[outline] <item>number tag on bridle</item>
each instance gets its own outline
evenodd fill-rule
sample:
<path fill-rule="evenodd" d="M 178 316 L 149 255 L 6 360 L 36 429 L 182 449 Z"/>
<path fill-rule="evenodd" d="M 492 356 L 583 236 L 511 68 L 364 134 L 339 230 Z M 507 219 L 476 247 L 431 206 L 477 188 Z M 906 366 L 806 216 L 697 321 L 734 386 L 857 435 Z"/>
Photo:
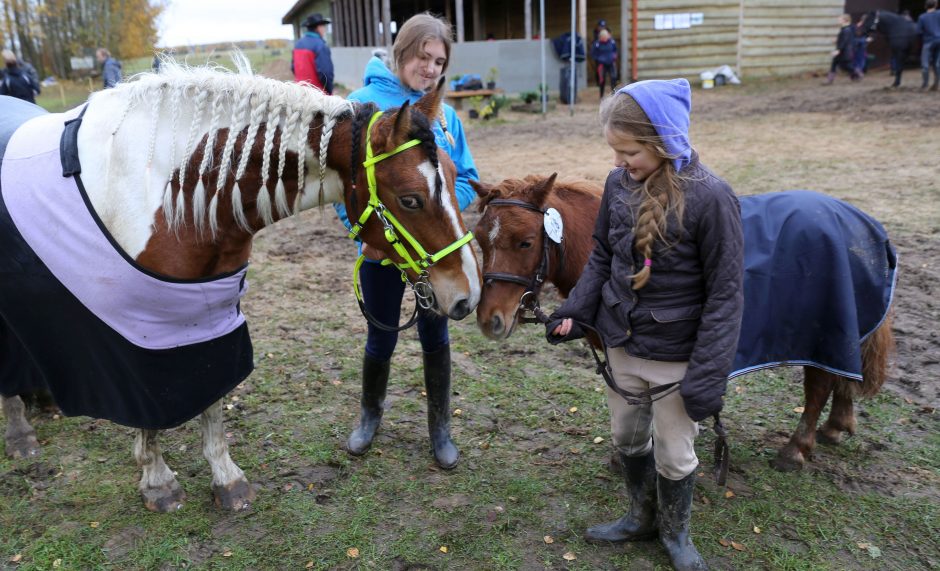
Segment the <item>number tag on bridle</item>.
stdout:
<path fill-rule="evenodd" d="M 555 208 L 548 208 L 544 214 L 544 228 L 547 235 L 551 240 L 559 244 L 562 242 L 563 230 L 563 222 L 560 214 Z"/>

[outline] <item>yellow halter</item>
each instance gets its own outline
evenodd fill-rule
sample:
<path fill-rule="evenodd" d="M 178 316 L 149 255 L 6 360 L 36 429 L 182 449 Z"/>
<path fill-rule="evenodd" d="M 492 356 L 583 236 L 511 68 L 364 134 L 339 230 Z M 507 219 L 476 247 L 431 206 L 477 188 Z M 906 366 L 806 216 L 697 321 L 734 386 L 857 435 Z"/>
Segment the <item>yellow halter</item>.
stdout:
<path fill-rule="evenodd" d="M 434 254 L 429 254 L 421 245 L 402 225 L 385 206 L 378 197 L 375 169 L 376 163 L 422 143 L 417 139 L 412 139 L 385 153 L 374 155 L 371 143 L 371 132 L 374 125 L 383 112 L 378 110 L 371 118 L 366 135 L 366 160 L 362 163 L 366 170 L 369 194 L 368 204 L 349 233 L 348 238 L 356 239 L 370 216 L 374 214 L 383 225 L 385 238 L 404 261 L 396 264 L 389 259 L 382 260 L 382 265 L 395 265 L 401 272 L 403 281 L 411 283 L 419 305 L 425 310 L 433 306 L 433 293 L 428 278 L 428 269 L 443 258 L 461 248 L 473 239 L 473 234 L 469 231 L 461 238 Z M 366 256 L 360 255 L 354 267 L 354 289 L 358 301 L 363 301 L 359 284 L 359 270 Z M 409 268 L 419 276 L 415 282 L 409 282 L 407 274 Z M 405 239 L 415 252 L 416 256 L 412 256 L 399 236 Z"/>

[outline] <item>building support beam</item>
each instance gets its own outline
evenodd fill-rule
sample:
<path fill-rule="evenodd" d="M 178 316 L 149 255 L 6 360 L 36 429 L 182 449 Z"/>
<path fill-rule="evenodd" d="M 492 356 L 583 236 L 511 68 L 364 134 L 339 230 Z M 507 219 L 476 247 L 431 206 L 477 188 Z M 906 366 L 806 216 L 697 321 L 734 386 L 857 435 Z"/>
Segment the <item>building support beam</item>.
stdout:
<path fill-rule="evenodd" d="M 382 40 L 378 31 L 380 18 L 379 0 L 371 0 L 372 26 L 372 32 L 370 45 L 378 46 L 382 45 Z"/>
<path fill-rule="evenodd" d="M 455 3 L 456 18 L 457 34 L 457 42 L 462 44 L 465 40 L 465 28 L 464 7 L 463 0 L 456 0 Z"/>
<path fill-rule="evenodd" d="M 584 40 L 586 49 L 590 47 L 590 41 L 593 41 L 593 38 L 589 39 L 586 34 L 587 34 L 587 0 L 578 0 L 578 7 L 579 11 L 578 20 L 578 33 Z"/>
<path fill-rule="evenodd" d="M 392 53 L 391 20 L 390 0 L 382 0 L 382 14 L 384 45 L 388 52 L 388 56 L 391 57 Z"/>
<path fill-rule="evenodd" d="M 620 79 L 624 84 L 628 83 L 630 76 L 628 73 L 630 62 L 630 50 L 628 46 L 632 45 L 632 37 L 629 36 L 628 27 L 629 0 L 620 0 L 620 12 L 621 16 L 620 23 L 620 47 L 619 62 L 620 66 L 619 75 Z"/>
<path fill-rule="evenodd" d="M 531 0 L 524 0 L 524 18 L 525 40 L 532 40 L 532 11 Z"/>
<path fill-rule="evenodd" d="M 480 16 L 480 11 L 479 0 L 471 0 L 473 35 L 475 41 L 481 41 L 485 39 Z"/>

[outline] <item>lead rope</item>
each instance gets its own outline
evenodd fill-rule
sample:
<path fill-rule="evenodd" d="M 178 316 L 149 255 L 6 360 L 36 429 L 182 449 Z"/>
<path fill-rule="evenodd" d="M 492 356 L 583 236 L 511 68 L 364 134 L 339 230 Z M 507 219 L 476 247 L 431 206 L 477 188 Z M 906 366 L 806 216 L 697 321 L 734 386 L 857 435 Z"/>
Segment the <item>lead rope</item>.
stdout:
<path fill-rule="evenodd" d="M 608 362 L 600 358 L 593 344 L 588 343 L 596 364 L 595 372 L 601 375 L 610 389 L 620 396 L 630 405 L 647 405 L 666 397 L 679 389 L 679 382 L 662 385 L 640 393 L 634 393 L 617 386 L 611 374 Z M 720 414 L 715 414 L 713 428 L 716 435 L 714 450 L 714 460 L 713 475 L 719 487 L 726 484 L 730 460 L 730 449 L 727 439 L 727 431 L 720 418 Z M 550 321 L 536 300 L 529 308 L 540 323 L 546 324 Z M 601 338 L 598 332 L 594 327 L 579 321 L 573 321 L 579 326 Z M 605 346 L 604 351 L 606 360 L 607 356 Z"/>

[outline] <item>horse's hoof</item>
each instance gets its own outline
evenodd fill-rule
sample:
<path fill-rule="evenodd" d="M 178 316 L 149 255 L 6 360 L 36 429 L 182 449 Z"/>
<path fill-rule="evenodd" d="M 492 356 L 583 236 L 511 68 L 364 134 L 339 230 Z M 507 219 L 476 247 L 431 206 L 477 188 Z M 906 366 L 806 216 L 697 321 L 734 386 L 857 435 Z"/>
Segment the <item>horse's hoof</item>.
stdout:
<path fill-rule="evenodd" d="M 794 455 L 786 455 L 781 451 L 774 459 L 769 462 L 770 466 L 774 469 L 781 472 L 794 472 L 802 470 L 804 464 L 804 460 L 802 454 L 798 452 Z"/>
<path fill-rule="evenodd" d="M 843 431 L 832 429 L 828 429 L 822 428 L 816 432 L 816 440 L 818 443 L 830 445 L 837 445 L 841 443 L 843 438 Z"/>
<path fill-rule="evenodd" d="M 230 483 L 226 486 L 212 485 L 215 505 L 222 509 L 232 511 L 239 511 L 248 509 L 256 497 L 256 493 L 253 487 L 244 479 L 240 479 Z"/>
<path fill-rule="evenodd" d="M 182 508 L 186 497 L 185 493 L 182 489 L 177 481 L 173 479 L 172 483 L 159 487 L 147 488 L 140 491 L 146 508 L 151 511 L 161 513 L 168 513 L 177 511 Z"/>
<path fill-rule="evenodd" d="M 28 434 L 18 438 L 6 438 L 6 455 L 13 459 L 18 459 L 34 457 L 39 455 L 40 451 L 40 446 L 36 438 L 35 434 Z"/>

